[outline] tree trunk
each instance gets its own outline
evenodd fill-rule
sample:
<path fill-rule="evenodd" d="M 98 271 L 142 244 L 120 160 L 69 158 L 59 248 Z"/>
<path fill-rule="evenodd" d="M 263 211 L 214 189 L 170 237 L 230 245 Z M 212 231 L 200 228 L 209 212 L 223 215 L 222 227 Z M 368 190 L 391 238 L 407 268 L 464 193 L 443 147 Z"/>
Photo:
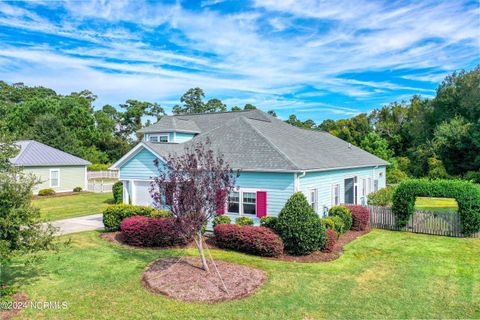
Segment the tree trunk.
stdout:
<path fill-rule="evenodd" d="M 195 241 L 197 245 L 198 250 L 200 255 L 201 260 L 203 269 L 207 272 L 209 272 L 209 268 L 206 260 L 203 245 L 203 236 L 201 231 L 200 230 L 197 234 L 198 240 Z"/>

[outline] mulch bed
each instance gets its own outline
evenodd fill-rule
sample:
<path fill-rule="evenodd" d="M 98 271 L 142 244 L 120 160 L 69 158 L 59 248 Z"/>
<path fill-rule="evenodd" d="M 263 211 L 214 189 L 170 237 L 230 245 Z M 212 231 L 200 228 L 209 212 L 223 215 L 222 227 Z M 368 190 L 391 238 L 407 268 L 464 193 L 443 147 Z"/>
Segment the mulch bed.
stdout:
<path fill-rule="evenodd" d="M 350 230 L 340 236 L 340 237 L 337 241 L 332 252 L 326 252 L 316 251 L 309 255 L 303 256 L 293 256 L 285 254 L 273 259 L 285 260 L 285 261 L 305 263 L 326 262 L 334 260 L 340 257 L 343 253 L 343 247 L 354 240 L 361 236 L 370 232 L 370 230 L 360 231 L 356 231 Z"/>
<path fill-rule="evenodd" d="M 100 237 L 105 240 L 111 243 L 118 245 L 125 246 L 130 248 L 141 249 L 161 250 L 170 249 L 176 249 L 196 247 L 195 242 L 192 240 L 189 244 L 180 246 L 160 247 L 149 247 L 135 246 L 125 243 L 122 232 L 121 231 L 118 231 L 114 232 L 105 232 L 100 234 Z"/>
<path fill-rule="evenodd" d="M 201 267 L 201 262 L 199 257 L 182 257 L 180 258 L 169 258 L 157 260 L 148 266 L 142 277 L 142 284 L 151 292 L 164 295 L 173 299 L 191 302 L 216 303 L 223 301 L 240 299 L 250 295 L 267 280 L 266 272 L 258 269 L 217 260 L 215 262 L 227 290 L 226 291 L 212 261 L 208 260 L 210 272 L 205 272 Z"/>
<path fill-rule="evenodd" d="M 11 319 L 19 313 L 23 308 L 23 306 L 26 306 L 28 299 L 27 295 L 22 293 L 17 293 L 12 296 L 14 299 L 13 305 L 16 307 L 11 309 L 0 310 L 0 319 L 4 320 L 8 320 Z"/>

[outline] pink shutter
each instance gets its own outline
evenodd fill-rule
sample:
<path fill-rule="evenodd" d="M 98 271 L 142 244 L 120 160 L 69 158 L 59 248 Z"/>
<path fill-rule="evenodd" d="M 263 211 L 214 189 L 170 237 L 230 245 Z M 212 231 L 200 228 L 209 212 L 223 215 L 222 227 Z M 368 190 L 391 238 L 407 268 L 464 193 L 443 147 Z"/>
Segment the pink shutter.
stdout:
<path fill-rule="evenodd" d="M 260 191 L 256 192 L 256 213 L 257 217 L 262 217 L 267 216 L 267 192 L 263 191 Z"/>
<path fill-rule="evenodd" d="M 221 215 L 225 214 L 225 210 L 226 194 L 225 190 L 219 190 L 217 191 L 216 200 L 216 213 L 217 215 Z"/>

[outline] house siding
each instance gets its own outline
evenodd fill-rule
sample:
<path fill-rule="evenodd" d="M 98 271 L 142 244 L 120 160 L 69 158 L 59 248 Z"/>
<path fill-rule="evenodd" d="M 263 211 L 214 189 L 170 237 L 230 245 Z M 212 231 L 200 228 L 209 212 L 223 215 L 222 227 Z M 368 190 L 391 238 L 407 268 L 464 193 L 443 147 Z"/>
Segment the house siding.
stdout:
<path fill-rule="evenodd" d="M 355 168 L 329 171 L 315 172 L 307 172 L 304 177 L 299 177 L 299 191 L 305 194 L 308 200 L 309 189 L 317 189 L 318 209 L 319 214 L 322 214 L 324 207 L 329 208 L 333 205 L 333 187 L 336 183 L 340 185 L 340 203 L 344 203 L 345 199 L 344 198 L 344 179 L 355 176 L 357 176 L 360 182 L 363 178 L 367 179 L 367 195 L 368 193 L 368 178 L 371 178 L 371 191 L 373 191 L 374 180 L 378 178 L 378 188 L 384 188 L 386 184 L 385 176 L 386 178 L 385 166 L 375 167 Z M 359 198 L 360 203 L 366 203 L 367 198 L 363 200 L 360 193 Z"/>
<path fill-rule="evenodd" d="M 180 143 L 186 142 L 192 139 L 195 135 L 196 134 L 190 133 L 176 132 L 176 138 L 175 142 Z"/>
<path fill-rule="evenodd" d="M 23 169 L 24 173 L 29 174 L 33 174 L 42 182 L 34 187 L 33 191 L 36 195 L 40 189 L 52 188 L 57 192 L 63 192 L 72 191 L 76 187 L 81 187 L 85 190 L 87 189 L 86 182 L 86 166 L 57 166 L 53 167 L 24 167 Z M 60 184 L 59 187 L 50 187 L 50 169 L 59 169 Z"/>
<path fill-rule="evenodd" d="M 154 160 L 158 158 L 152 153 L 145 149 L 143 149 L 140 151 L 125 163 L 120 169 L 120 180 L 127 180 L 131 179 L 133 180 L 138 179 L 143 180 L 147 180 L 154 176 L 158 175 L 158 171 L 154 164 Z"/>

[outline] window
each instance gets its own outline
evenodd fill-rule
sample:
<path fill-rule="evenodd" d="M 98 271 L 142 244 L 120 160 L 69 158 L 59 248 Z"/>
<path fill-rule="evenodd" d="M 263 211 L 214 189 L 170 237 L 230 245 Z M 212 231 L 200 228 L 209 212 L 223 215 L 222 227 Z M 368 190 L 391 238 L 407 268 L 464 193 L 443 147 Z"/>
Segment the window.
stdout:
<path fill-rule="evenodd" d="M 60 185 L 60 170 L 58 169 L 51 169 L 50 172 L 50 187 L 59 187 Z"/>
<path fill-rule="evenodd" d="M 228 201 L 228 212 L 231 213 L 235 213 L 239 214 L 240 213 L 239 208 L 240 210 L 240 193 L 238 192 L 232 192 L 229 194 Z"/>
<path fill-rule="evenodd" d="M 375 192 L 378 191 L 379 185 L 379 181 L 380 180 L 376 179 L 374 181 L 374 190 Z"/>
<path fill-rule="evenodd" d="M 308 198 L 310 206 L 314 209 L 315 212 L 317 212 L 317 189 L 312 189 L 308 191 L 310 192 L 309 193 Z"/>
<path fill-rule="evenodd" d="M 339 205 L 340 203 L 340 186 L 341 185 L 337 184 L 333 186 L 333 205 Z"/>
<path fill-rule="evenodd" d="M 344 180 L 344 200 L 346 204 L 354 204 L 355 198 L 355 179 L 357 178 L 349 178 Z"/>
<path fill-rule="evenodd" d="M 254 192 L 243 192 L 243 213 L 246 214 L 251 214 L 255 215 L 256 213 L 256 193 Z"/>
<path fill-rule="evenodd" d="M 256 191 L 243 191 L 241 190 L 237 192 L 231 192 L 228 197 L 228 213 L 239 214 L 256 215 L 257 211 L 256 204 Z"/>
<path fill-rule="evenodd" d="M 169 142 L 169 135 L 167 134 L 164 134 L 160 135 L 150 135 L 149 137 L 149 141 L 152 142 Z"/>

